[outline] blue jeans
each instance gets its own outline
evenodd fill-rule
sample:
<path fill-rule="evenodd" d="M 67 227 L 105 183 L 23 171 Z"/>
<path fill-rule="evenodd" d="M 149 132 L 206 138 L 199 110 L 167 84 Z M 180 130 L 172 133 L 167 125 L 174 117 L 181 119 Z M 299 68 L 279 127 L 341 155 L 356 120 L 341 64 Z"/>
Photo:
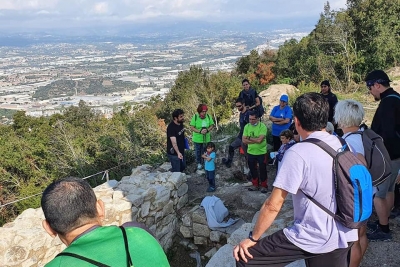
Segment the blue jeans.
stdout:
<path fill-rule="evenodd" d="M 209 186 L 215 188 L 215 170 L 211 171 L 207 171 L 206 169 L 205 173 L 206 171 L 206 177 L 209 183 Z"/>
<path fill-rule="evenodd" d="M 205 153 L 206 148 L 206 144 L 200 143 L 194 143 L 195 145 L 195 149 L 196 161 L 198 164 L 202 164 L 203 160 L 201 156 Z"/>
<path fill-rule="evenodd" d="M 181 155 L 183 155 L 183 159 L 179 159 L 177 155 L 173 155 L 167 154 L 167 156 L 169 159 L 171 163 L 172 168 L 171 171 L 174 172 L 183 172 L 186 167 L 186 162 L 184 154 Z"/>

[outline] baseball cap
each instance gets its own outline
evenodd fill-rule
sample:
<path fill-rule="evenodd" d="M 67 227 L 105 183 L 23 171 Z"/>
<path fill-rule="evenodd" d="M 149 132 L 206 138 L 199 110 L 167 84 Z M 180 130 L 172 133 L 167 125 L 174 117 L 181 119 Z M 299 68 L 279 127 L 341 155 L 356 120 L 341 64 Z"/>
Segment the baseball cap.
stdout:
<path fill-rule="evenodd" d="M 366 82 L 373 81 L 387 82 L 391 82 L 391 81 L 386 73 L 382 70 L 373 70 L 366 76 L 365 80 Z"/>
<path fill-rule="evenodd" d="M 289 100 L 287 95 L 283 95 L 280 97 L 280 101 L 284 101 L 284 102 L 288 103 L 288 99 Z"/>

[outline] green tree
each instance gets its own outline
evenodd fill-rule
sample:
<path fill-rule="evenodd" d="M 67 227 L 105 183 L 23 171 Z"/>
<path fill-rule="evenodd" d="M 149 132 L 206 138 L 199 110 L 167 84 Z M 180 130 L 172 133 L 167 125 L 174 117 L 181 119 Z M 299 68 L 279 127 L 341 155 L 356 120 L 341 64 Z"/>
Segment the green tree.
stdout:
<path fill-rule="evenodd" d="M 358 49 L 363 60 L 358 61 L 356 68 L 357 72 L 364 75 L 373 69 L 385 69 L 397 65 L 400 59 L 400 49 L 399 45 L 400 39 L 400 22 L 399 18 L 400 10 L 400 0 L 387 1 L 381 0 L 348 0 L 347 3 L 349 16 L 352 20 L 354 25 L 356 25 L 354 33 Z"/>

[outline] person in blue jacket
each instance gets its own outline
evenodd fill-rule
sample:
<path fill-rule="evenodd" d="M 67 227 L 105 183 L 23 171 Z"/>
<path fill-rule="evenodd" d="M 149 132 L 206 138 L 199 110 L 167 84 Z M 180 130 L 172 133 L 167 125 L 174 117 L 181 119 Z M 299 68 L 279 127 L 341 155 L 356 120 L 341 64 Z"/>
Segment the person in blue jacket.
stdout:
<path fill-rule="evenodd" d="M 292 110 L 289 106 L 288 103 L 289 99 L 287 95 L 282 95 L 280 99 L 280 104 L 274 107 L 271 112 L 269 118 L 272 122 L 272 126 L 273 146 L 274 147 L 273 151 L 278 151 L 281 145 L 280 134 L 283 130 L 289 129 L 292 119 Z"/>

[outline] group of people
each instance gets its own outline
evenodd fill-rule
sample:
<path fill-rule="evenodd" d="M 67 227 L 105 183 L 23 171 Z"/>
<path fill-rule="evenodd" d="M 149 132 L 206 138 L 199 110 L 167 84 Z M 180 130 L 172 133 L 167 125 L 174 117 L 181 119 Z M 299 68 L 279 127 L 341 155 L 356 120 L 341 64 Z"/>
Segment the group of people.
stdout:
<path fill-rule="evenodd" d="M 267 144 L 267 127 L 261 120 L 261 100 L 256 91 L 251 87 L 248 79 L 243 79 L 242 84 L 243 88 L 235 102 L 235 105 L 239 112 L 239 122 L 240 130 L 237 136 L 228 147 L 228 156 L 222 159 L 223 164 L 230 168 L 233 160 L 235 150 L 241 147 L 246 156 L 247 162 L 250 172 L 252 186 L 247 189 L 251 191 L 260 191 L 263 193 L 268 193 L 267 176 L 267 165 L 268 161 Z M 204 104 L 200 104 L 197 109 L 190 122 L 190 129 L 195 150 L 196 161 L 198 170 L 205 169 L 209 185 L 207 192 L 215 192 L 215 152 L 211 158 L 205 155 L 208 153 L 207 148 L 216 147 L 211 141 L 210 131 L 214 128 L 214 119 L 207 113 L 208 107 Z M 289 129 L 292 124 L 293 115 L 292 110 L 289 105 L 289 96 L 284 94 L 280 98 L 279 105 L 275 106 L 270 113 L 269 119 L 272 123 L 273 152 L 270 156 L 275 156 L 275 161 L 279 167 L 285 151 L 294 144 L 298 135 L 294 136 L 290 135 Z M 183 124 L 184 120 L 183 110 L 177 109 L 172 114 L 172 120 L 167 129 L 167 154 L 172 166 L 171 171 L 184 171 L 186 164 L 184 155 L 185 147 L 185 137 Z M 329 81 L 326 80 L 321 83 L 321 95 L 326 99 L 329 104 L 329 114 L 328 121 L 333 123 L 333 108 L 337 102 L 337 98 L 331 91 Z"/>
<path fill-rule="evenodd" d="M 294 140 L 318 139 L 337 151 L 343 147 L 339 137 L 327 132 L 327 124 L 331 116 L 333 125 L 342 129 L 344 138 L 353 152 L 362 159 L 364 151 L 361 135 L 353 134 L 364 130 L 359 128 L 364 116 L 363 106 L 355 100 L 337 101 L 328 88 L 327 93 L 307 93 L 298 97 L 293 104 L 293 113 L 287 108 L 288 96 L 282 96 L 279 106 L 275 107 L 270 118 L 281 131 L 273 131 L 273 136 L 279 137 L 279 142 L 276 156 L 280 161 L 279 169 L 270 195 L 262 206 L 255 227 L 244 240 L 234 247 L 233 254 L 237 266 L 284 266 L 298 259 L 304 259 L 308 266 L 343 266 L 358 267 L 369 241 L 388 240 L 392 238 L 388 220 L 389 215 L 396 216 L 400 207 L 399 183 L 400 155 L 400 95 L 390 87 L 390 80 L 386 73 L 376 69 L 367 75 L 366 84 L 370 92 L 379 103 L 370 128 L 382 137 L 391 159 L 391 176 L 376 188 L 374 203 L 379 220 L 358 229 L 349 229 L 312 202 L 309 197 L 313 198 L 333 214 L 336 210 L 335 186 L 332 175 L 333 160 L 325 151 L 309 142 L 298 142 L 294 145 Z M 128 223 L 121 226 L 101 226 L 105 213 L 104 203 L 96 198 L 92 188 L 86 181 L 76 178 L 66 178 L 51 183 L 43 193 L 41 203 L 45 218 L 42 226 L 53 237 L 57 236 L 68 247 L 46 266 L 169 266 L 166 256 L 159 243 L 145 226 L 137 223 Z M 228 157 L 225 161 L 226 166 L 232 162 L 234 149 L 241 146 L 246 147 L 248 163 L 252 176 L 253 190 L 260 186 L 266 192 L 266 140 L 267 130 L 254 109 L 254 105 L 248 103 L 242 98 L 238 98 L 235 104 L 240 113 L 240 131 L 236 139 L 230 144 Z M 199 105 L 198 112 L 190 122 L 196 150 L 196 158 L 198 165 L 204 160 L 211 191 L 215 189 L 215 164 L 207 164 L 215 160 L 215 145 L 211 143 L 209 133 L 214 123 L 205 105 Z M 185 164 L 184 110 L 178 109 L 172 113 L 173 119 L 167 129 L 167 152 L 173 171 L 184 171 Z M 274 221 L 289 193 L 293 195 L 294 224 L 268 236 L 260 238 Z M 281 127 L 293 119 L 296 132 Z M 243 88 L 249 87 L 248 80 Z"/>
<path fill-rule="evenodd" d="M 317 201 L 332 213 L 336 212 L 337 205 L 332 171 L 333 161 L 330 155 L 323 150 L 309 142 L 300 142 L 286 150 L 273 186 L 272 192 L 261 208 L 258 220 L 247 238 L 234 248 L 233 254 L 237 262 L 237 266 L 284 266 L 296 260 L 304 259 L 307 266 L 342 266 L 359 267 L 368 245 L 368 241 L 387 241 L 393 239 L 389 225 L 389 217 L 398 215 L 399 206 L 397 201 L 400 197 L 398 189 L 400 181 L 400 95 L 391 88 L 389 76 L 383 70 L 374 70 L 366 76 L 365 81 L 371 95 L 380 102 L 371 124 L 371 129 L 382 137 L 390 158 L 391 174 L 384 182 L 376 186 L 373 201 L 379 221 L 366 223 L 358 229 L 349 229 L 318 206 L 309 197 Z M 326 130 L 330 117 L 335 128 L 342 130 L 344 140 L 356 156 L 365 162 L 362 132 L 366 129 L 360 126 L 364 118 L 364 110 L 359 102 L 352 100 L 337 101 L 328 88 L 330 83 L 323 82 L 321 88 L 322 94 L 314 93 L 307 93 L 297 98 L 293 106 L 295 128 L 300 140 L 311 138 L 317 139 L 325 143 L 335 150 L 344 149 L 340 139 Z M 269 236 L 261 238 L 264 232 L 270 227 L 280 210 L 288 193 L 292 194 L 294 213 L 294 224 Z"/>

